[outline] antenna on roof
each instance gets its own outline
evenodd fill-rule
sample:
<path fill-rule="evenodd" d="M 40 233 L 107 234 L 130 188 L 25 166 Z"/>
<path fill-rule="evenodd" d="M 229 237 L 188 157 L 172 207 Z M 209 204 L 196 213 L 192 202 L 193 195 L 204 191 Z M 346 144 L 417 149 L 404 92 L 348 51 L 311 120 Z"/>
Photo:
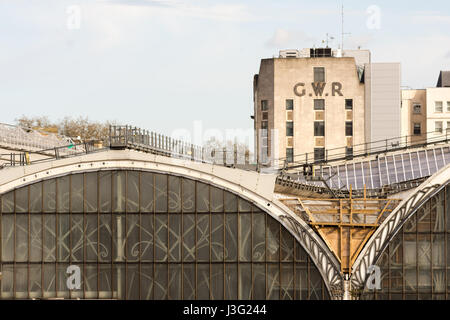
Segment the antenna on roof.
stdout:
<path fill-rule="evenodd" d="M 345 33 L 344 30 L 344 6 L 342 3 L 341 18 L 342 16 L 341 33 L 341 50 L 344 50 L 344 37 L 345 35 L 349 35 L 352 33 Z"/>
<path fill-rule="evenodd" d="M 322 40 L 322 43 L 326 43 L 326 48 L 329 48 L 329 42 L 330 40 L 334 40 L 335 38 L 333 36 L 329 36 L 328 32 L 327 34 L 326 32 L 326 40 Z"/>

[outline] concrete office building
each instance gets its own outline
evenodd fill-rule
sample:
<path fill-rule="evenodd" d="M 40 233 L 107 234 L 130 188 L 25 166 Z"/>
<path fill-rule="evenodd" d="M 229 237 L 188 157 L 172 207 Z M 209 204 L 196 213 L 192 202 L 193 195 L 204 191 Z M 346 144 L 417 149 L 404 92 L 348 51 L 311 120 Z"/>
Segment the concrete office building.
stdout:
<path fill-rule="evenodd" d="M 438 80 L 436 87 L 421 89 L 410 89 L 402 90 L 402 109 L 401 113 L 402 123 L 401 128 L 402 136 L 409 136 L 407 140 L 411 143 L 433 139 L 436 139 L 443 135 L 450 130 L 450 71 L 441 71 Z"/>
<path fill-rule="evenodd" d="M 400 135 L 400 63 L 372 63 L 369 50 L 355 50 L 343 51 L 324 48 L 322 49 L 282 50 L 278 58 L 262 59 L 259 72 L 254 78 L 254 104 L 255 152 L 260 163 L 268 163 L 268 159 L 285 159 L 288 163 L 294 162 L 297 155 L 311 153 L 309 158 L 320 159 L 326 158 L 326 150 L 347 147 L 346 154 L 352 154 L 355 147 L 364 149 L 364 143 L 393 137 Z"/>

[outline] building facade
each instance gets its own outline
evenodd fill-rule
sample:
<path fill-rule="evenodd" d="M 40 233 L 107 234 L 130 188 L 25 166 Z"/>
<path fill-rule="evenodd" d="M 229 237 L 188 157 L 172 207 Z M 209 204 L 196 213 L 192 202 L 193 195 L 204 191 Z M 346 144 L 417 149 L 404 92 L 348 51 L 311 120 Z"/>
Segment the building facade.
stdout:
<path fill-rule="evenodd" d="M 441 71 L 436 87 L 421 89 L 408 89 L 402 90 L 402 136 L 408 136 L 408 141 L 412 143 L 417 142 L 436 139 L 446 134 L 450 129 L 450 83 L 447 79 L 448 72 Z"/>
<path fill-rule="evenodd" d="M 343 51 L 326 49 L 305 49 L 301 51 L 281 51 L 279 58 L 262 59 L 259 72 L 254 78 L 254 108 L 255 152 L 260 163 L 266 163 L 268 158 L 281 160 L 278 164 L 294 162 L 297 155 L 310 153 L 310 159 L 326 159 L 326 150 L 338 148 L 346 148 L 345 152 L 351 155 L 354 147 L 360 147 L 374 139 L 385 139 L 400 135 L 400 64 L 373 64 L 370 60 L 370 52 L 365 50 Z"/>

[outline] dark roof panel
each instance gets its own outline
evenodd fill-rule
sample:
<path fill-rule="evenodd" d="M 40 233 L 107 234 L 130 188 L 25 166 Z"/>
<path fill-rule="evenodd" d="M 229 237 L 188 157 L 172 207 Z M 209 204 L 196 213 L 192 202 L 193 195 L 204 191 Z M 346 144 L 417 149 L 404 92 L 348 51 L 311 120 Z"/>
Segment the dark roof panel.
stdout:
<path fill-rule="evenodd" d="M 441 71 L 439 77 L 437 85 L 437 87 L 450 87 L 450 71 Z"/>

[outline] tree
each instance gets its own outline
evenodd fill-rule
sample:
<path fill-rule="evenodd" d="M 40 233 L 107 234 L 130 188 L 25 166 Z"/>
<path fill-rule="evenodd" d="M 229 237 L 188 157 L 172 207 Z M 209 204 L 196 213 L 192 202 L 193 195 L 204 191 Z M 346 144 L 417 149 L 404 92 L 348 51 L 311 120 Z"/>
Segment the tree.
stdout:
<path fill-rule="evenodd" d="M 79 118 L 66 117 L 54 123 L 51 122 L 46 116 L 36 117 L 28 117 L 23 115 L 23 116 L 15 120 L 18 126 L 54 132 L 50 129 L 56 128 L 58 133 L 71 138 L 76 141 L 90 141 L 95 140 L 106 141 L 109 136 L 109 126 L 116 124 L 113 121 L 97 122 L 89 120 L 88 117 L 77 117 Z"/>

